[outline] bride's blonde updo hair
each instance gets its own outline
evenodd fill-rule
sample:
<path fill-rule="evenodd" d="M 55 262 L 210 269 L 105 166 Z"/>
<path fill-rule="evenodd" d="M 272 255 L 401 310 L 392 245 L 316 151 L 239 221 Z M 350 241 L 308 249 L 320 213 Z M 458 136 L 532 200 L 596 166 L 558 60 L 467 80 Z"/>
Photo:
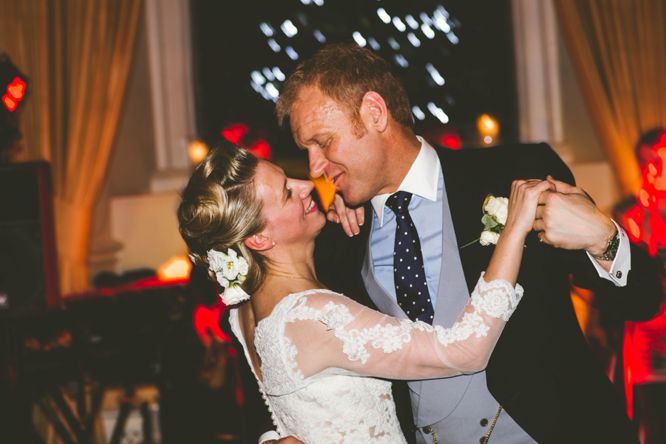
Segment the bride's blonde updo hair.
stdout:
<path fill-rule="evenodd" d="M 212 249 L 226 253 L 230 247 L 247 260 L 249 267 L 248 275 L 241 287 L 250 295 L 259 288 L 263 281 L 266 269 L 266 258 L 259 253 L 246 247 L 243 241 L 262 230 L 265 225 L 261 215 L 261 201 L 256 196 L 254 182 L 255 173 L 258 162 L 257 158 L 242 148 L 226 143 L 218 147 L 212 148 L 208 155 L 196 168 L 182 194 L 182 199 L 177 212 L 180 232 L 190 251 L 190 256 L 196 265 L 208 268 L 207 252 Z M 209 274 L 214 281 L 215 277 L 209 270 Z"/>

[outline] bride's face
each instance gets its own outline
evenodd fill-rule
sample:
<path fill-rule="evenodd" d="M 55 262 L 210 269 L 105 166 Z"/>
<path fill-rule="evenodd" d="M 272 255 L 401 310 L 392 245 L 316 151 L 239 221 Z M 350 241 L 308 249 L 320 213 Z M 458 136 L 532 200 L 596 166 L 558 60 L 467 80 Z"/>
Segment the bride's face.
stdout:
<path fill-rule="evenodd" d="M 319 210 L 311 195 L 314 186 L 311 181 L 288 178 L 280 167 L 267 161 L 259 160 L 255 174 L 255 183 L 257 195 L 262 201 L 262 216 L 266 223 L 266 229 L 270 234 L 273 241 L 282 245 L 292 243 L 298 243 L 314 239 L 325 224 L 325 216 Z"/>

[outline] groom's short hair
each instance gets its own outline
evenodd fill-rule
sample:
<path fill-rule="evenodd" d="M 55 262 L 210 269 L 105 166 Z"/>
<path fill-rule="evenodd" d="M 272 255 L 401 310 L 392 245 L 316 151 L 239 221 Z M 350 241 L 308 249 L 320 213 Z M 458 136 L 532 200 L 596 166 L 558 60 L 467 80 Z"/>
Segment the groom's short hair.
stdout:
<path fill-rule="evenodd" d="M 360 122 L 360 107 L 364 94 L 369 91 L 374 91 L 382 96 L 393 119 L 405 126 L 412 127 L 413 123 L 409 99 L 404 87 L 389 63 L 370 50 L 351 43 L 339 43 L 324 46 L 311 57 L 300 63 L 286 81 L 282 89 L 276 108 L 278 123 L 283 126 L 301 89 L 307 86 L 316 86 L 325 94 L 346 107 L 354 123 Z"/>

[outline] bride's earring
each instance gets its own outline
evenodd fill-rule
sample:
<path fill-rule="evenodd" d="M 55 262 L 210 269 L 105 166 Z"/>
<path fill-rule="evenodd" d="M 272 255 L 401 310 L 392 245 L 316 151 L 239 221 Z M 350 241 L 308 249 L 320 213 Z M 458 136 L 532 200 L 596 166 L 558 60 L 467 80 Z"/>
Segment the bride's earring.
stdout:
<path fill-rule="evenodd" d="M 274 241 L 272 241 L 272 247 L 275 247 L 276 246 L 276 242 Z"/>

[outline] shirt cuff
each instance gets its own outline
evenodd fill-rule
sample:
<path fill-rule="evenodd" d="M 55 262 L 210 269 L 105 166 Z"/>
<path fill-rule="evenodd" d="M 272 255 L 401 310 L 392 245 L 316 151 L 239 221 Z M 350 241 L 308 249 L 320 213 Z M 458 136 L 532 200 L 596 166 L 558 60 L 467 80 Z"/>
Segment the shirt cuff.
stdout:
<path fill-rule="evenodd" d="M 258 444 L 261 444 L 266 441 L 273 440 L 279 440 L 281 437 L 276 431 L 272 430 L 267 432 L 266 432 L 261 435 L 258 440 Z"/>
<path fill-rule="evenodd" d="M 598 273 L 599 277 L 611 281 L 618 287 L 623 287 L 627 285 L 628 274 L 631 269 L 631 252 L 629 239 L 625 231 L 613 220 L 613 222 L 617 227 L 620 238 L 617 254 L 610 267 L 610 271 L 606 271 L 592 256 L 589 252 L 586 252 L 588 256 Z"/>

